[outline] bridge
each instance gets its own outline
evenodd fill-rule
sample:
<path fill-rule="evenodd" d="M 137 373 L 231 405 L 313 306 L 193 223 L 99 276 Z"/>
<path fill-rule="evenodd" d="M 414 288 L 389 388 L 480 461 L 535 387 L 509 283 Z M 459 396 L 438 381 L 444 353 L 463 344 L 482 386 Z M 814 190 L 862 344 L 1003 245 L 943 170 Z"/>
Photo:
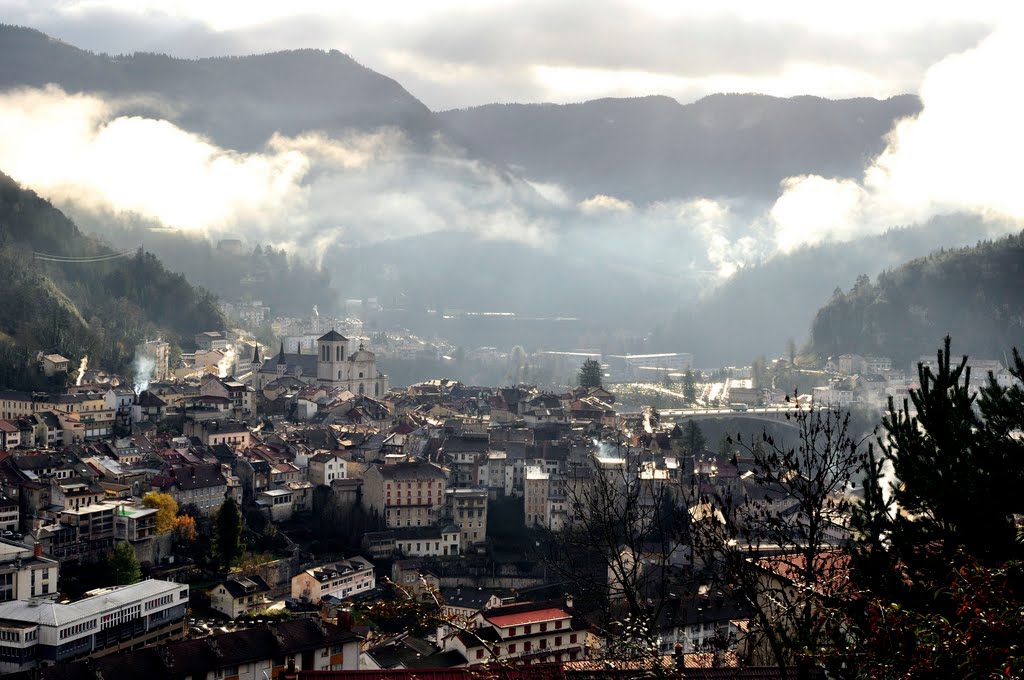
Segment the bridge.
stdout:
<path fill-rule="evenodd" d="M 656 409 L 660 417 L 660 424 L 664 426 L 694 418 L 703 419 L 741 418 L 751 420 L 758 420 L 792 426 L 796 425 L 786 419 L 786 414 L 795 414 L 809 408 L 792 405 L 780 405 L 782 406 L 750 407 L 739 409 L 730 407 L 718 408 Z"/>

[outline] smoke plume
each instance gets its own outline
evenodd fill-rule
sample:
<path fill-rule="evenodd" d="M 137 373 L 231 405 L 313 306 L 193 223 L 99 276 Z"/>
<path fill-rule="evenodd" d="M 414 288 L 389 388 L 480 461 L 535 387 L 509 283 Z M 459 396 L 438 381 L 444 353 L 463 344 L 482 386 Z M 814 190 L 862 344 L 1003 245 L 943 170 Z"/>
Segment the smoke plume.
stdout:
<path fill-rule="evenodd" d="M 82 382 L 88 363 L 88 356 L 83 356 L 80 362 L 76 380 L 76 386 L 80 386 Z"/>
<path fill-rule="evenodd" d="M 134 373 L 133 378 L 133 390 L 137 394 L 147 390 L 154 373 L 155 367 L 155 362 L 152 357 L 145 354 L 136 354 L 133 364 Z"/>

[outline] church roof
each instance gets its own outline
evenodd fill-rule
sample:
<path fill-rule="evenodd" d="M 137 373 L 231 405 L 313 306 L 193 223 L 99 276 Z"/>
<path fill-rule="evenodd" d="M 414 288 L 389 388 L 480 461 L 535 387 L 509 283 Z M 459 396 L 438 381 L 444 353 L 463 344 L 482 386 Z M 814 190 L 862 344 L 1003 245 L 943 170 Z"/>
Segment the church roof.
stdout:
<path fill-rule="evenodd" d="M 331 342 L 336 341 L 347 341 L 347 339 L 336 331 L 332 329 L 331 331 L 322 336 L 318 338 L 318 342 L 325 341 Z"/>

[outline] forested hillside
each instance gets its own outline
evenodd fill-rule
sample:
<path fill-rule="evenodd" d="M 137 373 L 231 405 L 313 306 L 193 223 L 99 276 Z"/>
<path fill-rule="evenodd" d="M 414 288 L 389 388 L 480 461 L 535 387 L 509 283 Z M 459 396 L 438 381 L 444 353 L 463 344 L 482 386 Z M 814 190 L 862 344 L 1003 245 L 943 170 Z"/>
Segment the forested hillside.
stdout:
<path fill-rule="evenodd" d="M 0 307 L 0 387 L 40 387 L 41 383 L 33 362 L 36 350 L 59 352 L 75 362 L 87 355 L 94 364 L 113 370 L 124 370 L 133 358 L 135 345 L 141 339 L 160 335 L 173 344 L 189 347 L 195 332 L 223 326 L 223 320 L 211 293 L 193 288 L 183 276 L 167 271 L 154 256 L 141 250 L 114 258 L 115 251 L 82 234 L 75 225 L 49 203 L 0 172 L 0 285 L 4 302 Z"/>
<path fill-rule="evenodd" d="M 873 283 L 863 275 L 847 293 L 836 289 L 831 300 L 817 314 L 812 325 L 812 347 L 820 357 L 848 352 L 891 356 L 899 367 L 909 366 L 916 357 L 930 353 L 947 333 L 954 338 L 958 352 L 977 357 L 1002 358 L 1009 347 L 1024 348 L 1024 299 L 1021 295 L 1021 286 L 1024 281 L 1024 232 L 967 248 L 940 251 L 879 275 Z"/>

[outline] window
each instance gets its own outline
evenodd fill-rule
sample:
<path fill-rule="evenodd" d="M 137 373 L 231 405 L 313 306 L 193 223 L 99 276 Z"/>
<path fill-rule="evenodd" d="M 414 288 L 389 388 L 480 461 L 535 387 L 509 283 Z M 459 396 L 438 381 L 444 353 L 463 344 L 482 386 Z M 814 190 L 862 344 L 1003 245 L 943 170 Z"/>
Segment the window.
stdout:
<path fill-rule="evenodd" d="M 482 659 L 484 653 L 482 649 L 478 649 L 477 651 L 476 649 L 476 658 L 478 659 Z"/>
<path fill-rule="evenodd" d="M 527 624 L 524 628 L 524 634 L 530 634 L 532 630 L 532 626 Z"/>
<path fill-rule="evenodd" d="M 539 627 L 540 632 L 546 632 L 547 628 L 547 624 L 545 623 L 541 623 Z"/>
<path fill-rule="evenodd" d="M 524 652 L 530 652 L 532 648 L 532 642 L 527 640 L 524 644 Z"/>
<path fill-rule="evenodd" d="M 554 625 L 555 629 L 561 629 L 562 625 L 562 621 L 560 620 L 556 621 L 555 621 Z"/>
<path fill-rule="evenodd" d="M 509 654 L 513 654 L 516 653 L 516 644 L 512 643 L 514 644 L 510 644 L 508 648 Z"/>
<path fill-rule="evenodd" d="M 562 637 L 557 635 L 554 639 L 554 645 L 557 646 L 561 646 L 562 642 Z"/>
<path fill-rule="evenodd" d="M 576 644 L 577 642 L 577 634 L 573 633 L 572 635 L 571 633 L 569 640 L 570 644 Z"/>
<path fill-rule="evenodd" d="M 542 638 L 539 642 L 539 648 L 544 650 L 547 646 L 547 642 L 546 638 Z"/>

